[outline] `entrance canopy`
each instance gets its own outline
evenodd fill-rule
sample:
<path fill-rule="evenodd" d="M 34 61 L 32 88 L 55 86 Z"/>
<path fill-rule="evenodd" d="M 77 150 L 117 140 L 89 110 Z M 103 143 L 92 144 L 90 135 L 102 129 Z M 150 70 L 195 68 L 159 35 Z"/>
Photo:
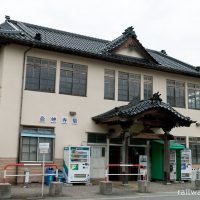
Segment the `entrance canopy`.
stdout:
<path fill-rule="evenodd" d="M 96 116 L 92 118 L 96 123 L 111 125 L 120 125 L 122 129 L 121 135 L 123 140 L 123 164 L 127 164 L 129 162 L 128 147 L 128 139 L 132 135 L 130 130 L 132 125 L 139 124 L 145 128 L 137 135 L 134 136 L 140 138 L 145 138 L 152 131 L 151 128 L 162 128 L 164 132 L 163 137 L 160 135 L 154 134 L 157 135 L 157 139 L 163 139 L 164 147 L 164 180 L 169 183 L 170 179 L 170 169 L 169 150 L 170 150 L 169 146 L 170 135 L 169 131 L 173 128 L 183 126 L 189 127 L 193 123 L 196 121 L 191 120 L 190 117 L 186 117 L 181 114 L 171 107 L 169 104 L 162 102 L 162 100 L 159 93 L 155 93 L 151 99 L 140 101 L 137 105 L 133 100 L 128 104 L 124 106 L 116 107 L 106 112 Z M 128 177 L 124 176 L 123 184 L 128 184 Z M 122 173 L 128 174 L 128 170 L 127 166 Z M 175 144 L 170 144 L 174 147 L 175 147 Z"/>
<path fill-rule="evenodd" d="M 96 123 L 106 124 L 111 125 L 122 124 L 126 123 L 139 124 L 143 125 L 144 127 L 153 128 L 162 128 L 169 131 L 173 128 L 176 127 L 184 126 L 189 127 L 192 123 L 196 122 L 190 119 L 190 117 L 186 117 L 181 114 L 171 107 L 169 104 L 162 102 L 162 100 L 159 93 L 155 93 L 151 99 L 141 101 L 137 104 L 131 101 L 128 105 L 116 107 L 102 114 L 96 116 L 92 118 Z"/>

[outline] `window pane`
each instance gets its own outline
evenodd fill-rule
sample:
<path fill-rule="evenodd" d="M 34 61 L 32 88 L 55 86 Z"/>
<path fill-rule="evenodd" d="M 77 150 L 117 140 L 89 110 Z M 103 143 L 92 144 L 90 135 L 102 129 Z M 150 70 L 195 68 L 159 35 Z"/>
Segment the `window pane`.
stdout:
<path fill-rule="evenodd" d="M 23 137 L 22 140 L 22 161 L 37 161 L 37 138 L 35 138 Z"/>
<path fill-rule="evenodd" d="M 184 82 L 169 80 L 167 80 L 167 103 L 168 103 L 172 106 L 181 107 L 185 107 L 185 84 Z"/>
<path fill-rule="evenodd" d="M 153 77 L 151 76 L 144 76 L 144 100 L 150 99 L 153 95 Z"/>
<path fill-rule="evenodd" d="M 62 61 L 61 65 L 60 76 L 60 93 L 63 94 L 68 94 L 80 96 L 86 96 L 87 77 L 87 67 L 83 65 L 73 64 L 67 63 L 63 63 Z"/>
<path fill-rule="evenodd" d="M 39 149 L 38 144 L 41 143 L 49 143 L 50 146 L 48 154 L 46 154 L 46 161 L 52 161 L 53 159 L 53 138 L 44 137 L 43 135 L 52 135 L 53 133 L 53 129 L 48 128 L 44 128 L 38 127 L 40 128 L 30 127 L 24 127 L 22 131 L 22 133 L 31 134 L 35 134 L 40 135 L 40 133 L 42 137 L 28 137 L 22 136 L 21 153 L 21 160 L 24 161 L 42 161 L 42 156 L 39 152 Z"/>
<path fill-rule="evenodd" d="M 128 81 L 128 73 L 120 72 L 119 71 L 118 84 L 118 100 L 124 101 L 128 101 L 128 84 L 129 86 Z"/>
<path fill-rule="evenodd" d="M 29 90 L 42 91 L 49 92 L 53 92 L 55 91 L 55 87 L 56 69 L 56 61 L 31 57 L 27 57 L 26 74 L 26 84 L 25 88 Z"/>
<path fill-rule="evenodd" d="M 200 158 L 199 160 L 200 152 L 200 137 L 189 137 L 189 148 L 191 149 L 192 153 L 192 162 L 195 164 L 200 164 Z"/>
<path fill-rule="evenodd" d="M 115 71 L 113 70 L 109 70 L 105 69 L 104 82 L 104 98 L 107 99 L 114 99 L 115 93 Z"/>

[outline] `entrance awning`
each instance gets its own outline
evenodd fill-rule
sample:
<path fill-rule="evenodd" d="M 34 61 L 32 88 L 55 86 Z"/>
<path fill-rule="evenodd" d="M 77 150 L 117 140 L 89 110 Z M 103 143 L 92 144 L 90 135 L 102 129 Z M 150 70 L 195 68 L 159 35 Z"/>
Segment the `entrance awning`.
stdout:
<path fill-rule="evenodd" d="M 175 150 L 180 149 L 185 149 L 185 146 L 181 144 L 180 144 L 173 140 L 170 140 L 169 143 L 169 148 L 172 149 L 177 149 Z M 152 141 L 163 145 L 164 145 L 164 141 L 162 140 L 154 140 Z"/>

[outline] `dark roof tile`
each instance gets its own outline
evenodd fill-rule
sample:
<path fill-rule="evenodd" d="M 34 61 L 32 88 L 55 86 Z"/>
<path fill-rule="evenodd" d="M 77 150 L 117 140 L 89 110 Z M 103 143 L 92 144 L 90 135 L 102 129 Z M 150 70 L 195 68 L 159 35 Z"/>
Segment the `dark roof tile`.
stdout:
<path fill-rule="evenodd" d="M 99 59 L 105 60 L 111 62 L 126 64 L 135 66 L 140 67 L 175 73 L 188 75 L 198 77 L 200 77 L 200 72 L 193 66 L 163 54 L 157 51 L 146 49 L 147 54 L 152 57 L 153 62 L 151 62 L 147 59 L 140 59 L 128 56 L 121 55 L 108 51 L 117 47 L 125 41 L 127 37 L 131 35 L 136 38 L 135 32 L 133 30 L 131 26 L 119 37 L 112 41 L 109 41 L 100 39 L 77 34 L 62 31 L 31 24 L 19 22 L 10 19 L 8 23 L 7 19 L 3 24 L 0 24 L 0 43 L 5 43 L 9 42 L 32 46 L 33 45 L 38 48 L 40 48 L 63 52 Z M 37 33 L 41 34 L 41 40 L 37 40 L 35 36 Z M 136 39 L 138 42 L 140 44 L 138 40 Z"/>

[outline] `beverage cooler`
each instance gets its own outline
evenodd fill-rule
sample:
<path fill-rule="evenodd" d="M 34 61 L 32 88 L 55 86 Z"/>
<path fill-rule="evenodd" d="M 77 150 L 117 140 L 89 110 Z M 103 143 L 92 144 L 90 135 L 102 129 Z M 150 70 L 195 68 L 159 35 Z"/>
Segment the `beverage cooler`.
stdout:
<path fill-rule="evenodd" d="M 170 150 L 170 181 L 176 181 L 177 179 L 177 171 L 178 173 L 177 168 L 177 159 L 176 150 Z"/>
<path fill-rule="evenodd" d="M 191 149 L 183 149 L 181 152 L 181 180 L 191 180 L 192 178 L 192 164 Z"/>
<path fill-rule="evenodd" d="M 90 181 L 90 147 L 86 146 L 67 146 L 69 147 L 64 147 L 64 157 L 63 170 L 65 178 L 67 183 L 86 183 Z"/>

